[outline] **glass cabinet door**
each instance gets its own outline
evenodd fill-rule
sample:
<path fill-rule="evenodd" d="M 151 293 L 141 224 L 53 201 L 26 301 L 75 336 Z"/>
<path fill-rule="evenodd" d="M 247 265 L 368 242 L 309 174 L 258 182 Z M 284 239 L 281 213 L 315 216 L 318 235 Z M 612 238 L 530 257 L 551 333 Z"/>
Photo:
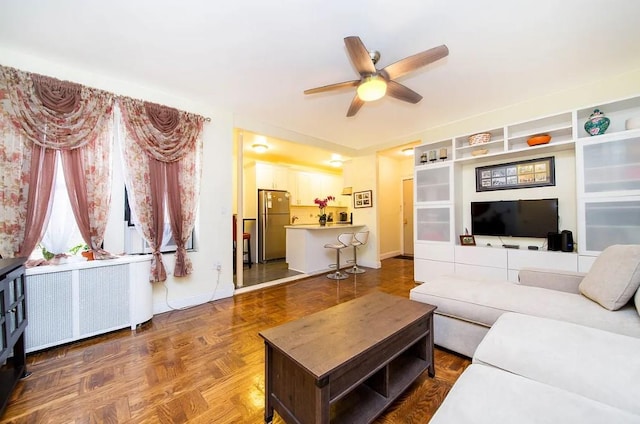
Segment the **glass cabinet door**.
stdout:
<path fill-rule="evenodd" d="M 613 192 L 631 194 L 640 194 L 640 137 L 634 137 L 625 139 L 583 145 L 583 191 L 586 195 L 593 194 L 601 194 L 607 192 Z"/>
<path fill-rule="evenodd" d="M 415 181 L 416 199 L 416 203 L 427 202 L 445 202 L 451 200 L 451 165 L 447 165 L 437 167 L 422 169 L 416 171 Z"/>
<path fill-rule="evenodd" d="M 584 236 L 584 250 L 599 252 L 611 245 L 618 244 L 640 244 L 640 198 L 633 197 L 625 199 L 615 198 L 600 199 L 584 202 L 584 228 L 582 232 Z"/>
<path fill-rule="evenodd" d="M 442 207 L 418 207 L 416 221 L 416 240 L 425 241 L 451 242 L 452 206 L 444 206 Z"/>

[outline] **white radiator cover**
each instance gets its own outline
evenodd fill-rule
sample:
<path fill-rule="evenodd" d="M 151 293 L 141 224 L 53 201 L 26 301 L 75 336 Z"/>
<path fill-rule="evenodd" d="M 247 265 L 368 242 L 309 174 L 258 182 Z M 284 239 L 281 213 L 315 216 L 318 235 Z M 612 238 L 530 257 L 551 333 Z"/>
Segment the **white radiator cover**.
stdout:
<path fill-rule="evenodd" d="M 28 324 L 25 333 L 26 351 L 31 352 L 128 327 L 134 330 L 136 326 L 152 318 L 152 286 L 149 281 L 150 256 L 100 261 L 96 261 L 28 269 L 26 273 L 27 309 Z"/>

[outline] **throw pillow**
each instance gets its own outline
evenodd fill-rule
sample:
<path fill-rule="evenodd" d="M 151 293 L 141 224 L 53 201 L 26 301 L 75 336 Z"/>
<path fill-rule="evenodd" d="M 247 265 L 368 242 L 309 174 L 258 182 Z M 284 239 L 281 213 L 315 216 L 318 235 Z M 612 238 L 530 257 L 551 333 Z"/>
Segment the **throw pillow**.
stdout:
<path fill-rule="evenodd" d="M 585 277 L 579 285 L 579 289 L 582 294 L 609 310 L 618 310 L 627 303 L 635 293 L 640 285 L 640 245 L 614 245 L 606 248 L 598 257 Z"/>
<path fill-rule="evenodd" d="M 639 315 L 640 315 L 640 287 L 636 292 L 634 299 L 635 305 Z"/>

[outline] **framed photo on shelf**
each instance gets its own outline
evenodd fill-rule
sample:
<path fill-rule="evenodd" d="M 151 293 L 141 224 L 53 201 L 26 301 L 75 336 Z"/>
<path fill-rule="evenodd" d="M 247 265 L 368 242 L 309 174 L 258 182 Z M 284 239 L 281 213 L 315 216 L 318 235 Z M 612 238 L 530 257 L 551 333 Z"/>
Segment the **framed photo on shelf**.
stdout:
<path fill-rule="evenodd" d="M 542 158 L 508 163 L 481 167 L 476 168 L 476 192 L 510 189 L 526 188 L 546 186 L 555 186 L 555 172 L 554 157 Z"/>
<path fill-rule="evenodd" d="M 475 239 L 473 235 L 465 234 L 466 235 L 461 235 L 459 236 L 460 240 L 460 244 L 464 246 L 475 246 L 476 244 Z"/>
<path fill-rule="evenodd" d="M 353 194 L 354 208 L 367 208 L 372 207 L 372 190 L 363 191 L 355 192 Z"/>

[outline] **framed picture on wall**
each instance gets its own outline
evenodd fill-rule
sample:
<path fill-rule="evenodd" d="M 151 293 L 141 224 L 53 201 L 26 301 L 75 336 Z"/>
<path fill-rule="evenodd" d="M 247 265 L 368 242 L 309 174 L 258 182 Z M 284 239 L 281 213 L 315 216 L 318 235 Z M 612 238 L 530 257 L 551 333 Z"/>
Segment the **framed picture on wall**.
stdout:
<path fill-rule="evenodd" d="M 526 188 L 546 186 L 555 186 L 555 172 L 554 157 L 542 158 L 480 167 L 476 168 L 476 192 L 510 189 Z"/>
<path fill-rule="evenodd" d="M 372 207 L 372 190 L 365 191 L 353 192 L 354 208 L 367 208 Z"/>

